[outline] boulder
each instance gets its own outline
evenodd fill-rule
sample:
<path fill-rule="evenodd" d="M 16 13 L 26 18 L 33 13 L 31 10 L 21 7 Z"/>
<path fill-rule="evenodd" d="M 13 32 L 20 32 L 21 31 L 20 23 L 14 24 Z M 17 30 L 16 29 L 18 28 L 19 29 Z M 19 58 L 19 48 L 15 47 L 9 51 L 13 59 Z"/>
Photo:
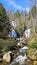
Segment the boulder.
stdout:
<path fill-rule="evenodd" d="M 11 59 L 11 58 L 9 53 L 5 53 L 3 56 L 3 61 L 9 63 Z"/>

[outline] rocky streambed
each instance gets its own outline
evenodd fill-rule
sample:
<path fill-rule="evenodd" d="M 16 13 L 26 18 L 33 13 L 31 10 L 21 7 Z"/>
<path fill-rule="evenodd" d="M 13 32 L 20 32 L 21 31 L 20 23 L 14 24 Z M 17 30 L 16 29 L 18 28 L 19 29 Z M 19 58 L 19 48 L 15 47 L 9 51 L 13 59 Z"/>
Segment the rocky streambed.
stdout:
<path fill-rule="evenodd" d="M 24 48 L 19 49 L 19 55 L 9 64 L 11 65 L 15 65 L 13 64 L 19 63 L 19 65 L 24 65 L 25 64 L 24 60 L 25 62 L 25 58 L 26 60 L 27 58 L 26 52 L 28 48 L 27 47 L 27 46 L 22 47 Z"/>
<path fill-rule="evenodd" d="M 34 50 L 29 50 L 27 46 L 25 46 L 19 50 L 20 54 L 12 61 L 10 65 L 37 65 L 37 50 L 33 49 Z"/>
<path fill-rule="evenodd" d="M 27 45 L 24 45 L 25 46 L 19 49 L 14 55 L 14 59 L 10 63 L 2 62 L 2 63 L 0 63 L 0 65 L 37 65 L 37 50 L 36 49 L 30 49 L 27 47 Z M 9 53 L 11 53 L 9 52 Z M 8 55 L 7 55 L 8 56 Z M 8 58 L 8 57 L 7 58 Z"/>

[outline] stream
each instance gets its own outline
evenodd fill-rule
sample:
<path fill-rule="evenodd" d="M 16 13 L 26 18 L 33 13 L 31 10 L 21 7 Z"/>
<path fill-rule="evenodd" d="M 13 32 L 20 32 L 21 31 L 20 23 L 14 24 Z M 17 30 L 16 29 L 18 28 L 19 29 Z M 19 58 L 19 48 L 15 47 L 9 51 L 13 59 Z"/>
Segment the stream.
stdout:
<path fill-rule="evenodd" d="M 25 59 L 27 59 L 27 57 L 26 52 L 28 48 L 26 47 L 28 46 L 25 46 L 19 50 L 19 53 L 21 53 L 18 57 L 13 60 L 9 65 L 14 65 L 15 63 L 19 63 L 19 65 L 25 65 L 25 61 L 24 63 Z"/>

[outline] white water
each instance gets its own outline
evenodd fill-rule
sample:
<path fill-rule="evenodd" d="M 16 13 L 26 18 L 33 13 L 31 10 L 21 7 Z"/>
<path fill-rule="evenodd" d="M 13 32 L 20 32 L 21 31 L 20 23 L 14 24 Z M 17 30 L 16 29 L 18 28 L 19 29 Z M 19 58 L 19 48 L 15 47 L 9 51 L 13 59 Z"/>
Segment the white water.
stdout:
<path fill-rule="evenodd" d="M 26 58 L 27 59 L 26 53 L 24 51 L 24 55 L 20 55 L 15 59 L 14 59 L 13 63 L 12 61 L 10 65 L 12 65 L 18 62 L 19 62 L 20 65 L 22 65 L 26 62 L 24 62 Z M 26 48 L 25 46 L 24 48 Z"/>

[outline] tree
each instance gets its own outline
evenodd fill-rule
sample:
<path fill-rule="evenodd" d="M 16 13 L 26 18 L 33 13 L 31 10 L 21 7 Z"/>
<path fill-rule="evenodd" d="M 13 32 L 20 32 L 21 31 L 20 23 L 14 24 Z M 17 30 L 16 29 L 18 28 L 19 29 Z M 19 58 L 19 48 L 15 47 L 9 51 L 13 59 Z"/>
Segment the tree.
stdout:
<path fill-rule="evenodd" d="M 6 11 L 1 3 L 0 4 L 0 38 L 2 36 L 3 38 L 4 35 L 9 33 L 10 29 L 9 19 L 6 13 Z"/>
<path fill-rule="evenodd" d="M 36 13 L 36 6 L 33 6 L 33 7 L 30 12 L 32 15 L 34 17 Z"/>
<path fill-rule="evenodd" d="M 21 14 L 17 9 L 17 12 L 14 14 L 16 18 L 20 18 Z"/>

